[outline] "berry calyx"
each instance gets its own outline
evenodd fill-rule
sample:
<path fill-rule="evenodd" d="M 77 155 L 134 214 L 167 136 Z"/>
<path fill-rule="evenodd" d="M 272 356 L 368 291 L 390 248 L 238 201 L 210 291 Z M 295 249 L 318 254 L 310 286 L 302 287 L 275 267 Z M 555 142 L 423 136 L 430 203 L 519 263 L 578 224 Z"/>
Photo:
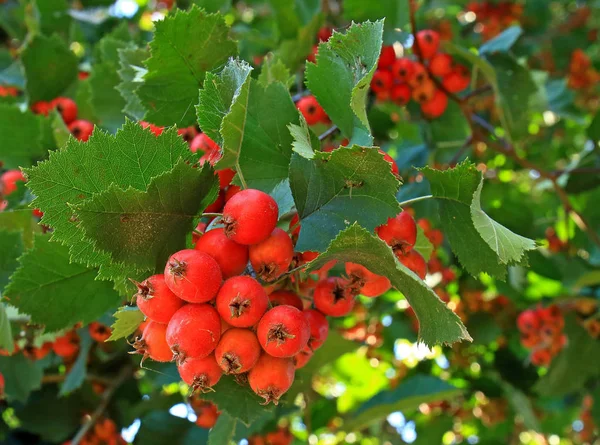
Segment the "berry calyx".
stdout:
<path fill-rule="evenodd" d="M 304 311 L 304 316 L 309 324 L 310 332 L 310 337 L 308 343 L 308 347 L 312 352 L 322 346 L 328 336 L 329 330 L 329 324 L 327 318 L 319 311 L 312 309 L 308 309 Z"/>
<path fill-rule="evenodd" d="M 170 362 L 173 358 L 173 353 L 166 340 L 167 325 L 151 321 L 146 324 L 141 337 L 138 337 L 132 345 L 135 350 L 133 353 L 143 355 L 141 363 L 148 357 L 157 362 Z"/>
<path fill-rule="evenodd" d="M 346 315 L 351 311 L 354 306 L 355 301 L 353 292 L 348 288 L 349 282 L 338 277 L 330 277 L 320 281 L 315 288 L 313 297 L 315 307 L 321 312 L 326 315 L 338 317 Z"/>
<path fill-rule="evenodd" d="M 248 247 L 237 243 L 226 237 L 224 228 L 216 228 L 207 232 L 199 238 L 195 245 L 196 250 L 206 253 L 216 260 L 220 268 L 225 279 L 244 273 L 249 257 Z"/>
<path fill-rule="evenodd" d="M 292 357 L 306 346 L 310 338 L 310 326 L 303 312 L 291 306 L 282 305 L 274 308 L 266 312 L 259 322 L 257 329 L 257 337 L 264 351 L 275 357 Z"/>
<path fill-rule="evenodd" d="M 183 300 L 193 303 L 201 303 L 211 301 L 216 295 L 222 282 L 222 274 L 218 263 L 209 254 L 196 250 L 190 249 L 186 249 L 175 253 L 168 260 L 165 268 L 164 275 L 166 284 L 173 293 Z"/>
<path fill-rule="evenodd" d="M 218 383 L 222 375 L 222 370 L 218 365 L 214 353 L 201 358 L 189 358 L 178 364 L 178 369 L 180 376 L 185 383 L 189 385 L 192 393 L 198 391 L 204 392 L 215 391 L 211 388 Z"/>
<path fill-rule="evenodd" d="M 255 365 L 259 358 L 261 353 L 261 348 L 255 333 L 247 329 L 237 328 L 231 328 L 224 333 L 215 351 L 215 356 L 218 364 L 225 374 L 240 374 L 248 371 Z"/>
<path fill-rule="evenodd" d="M 292 359 L 286 358 L 279 358 L 263 353 L 260 357 L 256 364 L 250 371 L 248 375 L 248 381 L 252 390 L 258 395 L 266 400 L 264 404 L 272 403 L 277 404 L 279 399 L 291 386 L 294 380 L 295 370 Z"/>
<path fill-rule="evenodd" d="M 225 282 L 219 291 L 216 301 L 216 307 L 220 315 L 226 322 L 235 327 L 249 327 L 255 325 L 261 318 L 265 312 L 268 306 L 268 298 L 262 286 L 254 279 L 248 276 L 237 276 L 229 279 Z"/>
<path fill-rule="evenodd" d="M 393 218 L 389 218 L 387 223 L 376 228 L 377 235 L 390 246 L 395 251 L 399 250 L 404 253 L 410 252 L 416 242 L 417 233 L 416 224 L 413 217 L 407 211 L 403 211 Z"/>
<path fill-rule="evenodd" d="M 110 327 L 98 322 L 93 322 L 89 324 L 88 329 L 91 338 L 95 341 L 100 343 L 104 342 L 110 338 L 112 332 Z"/>
<path fill-rule="evenodd" d="M 240 244 L 247 245 L 257 244 L 266 239 L 270 236 L 277 222 L 278 216 L 278 206 L 274 199 L 267 194 L 261 191 L 252 189 L 247 189 L 241 191 L 233 196 L 225 205 L 223 211 L 223 222 L 225 226 L 225 233 L 227 237 Z"/>
<path fill-rule="evenodd" d="M 250 246 L 249 251 L 249 258 L 252 266 L 258 277 L 267 282 L 273 281 L 288 270 L 294 255 L 294 247 L 290 236 L 283 230 L 279 228 L 275 228 L 269 237 L 260 243 Z"/>
<path fill-rule="evenodd" d="M 178 297 L 167 287 L 163 274 L 157 274 L 150 277 L 140 283 L 134 282 L 137 287 L 138 291 L 135 296 L 137 306 L 144 315 L 155 322 L 167 324 L 177 310 L 185 303 Z"/>
<path fill-rule="evenodd" d="M 198 358 L 205 357 L 212 353 L 218 344 L 221 336 L 221 320 L 217 311 L 211 306 L 207 304 L 187 304 L 178 310 L 170 320 L 166 330 L 166 340 L 173 353 L 173 357 L 178 363 L 182 363 L 189 358 Z"/>
<path fill-rule="evenodd" d="M 303 308 L 303 303 L 300 297 L 295 293 L 291 291 L 287 290 L 277 290 L 268 295 L 271 306 L 275 307 L 281 305 L 286 305 L 294 307 L 300 310 L 304 309 Z"/>

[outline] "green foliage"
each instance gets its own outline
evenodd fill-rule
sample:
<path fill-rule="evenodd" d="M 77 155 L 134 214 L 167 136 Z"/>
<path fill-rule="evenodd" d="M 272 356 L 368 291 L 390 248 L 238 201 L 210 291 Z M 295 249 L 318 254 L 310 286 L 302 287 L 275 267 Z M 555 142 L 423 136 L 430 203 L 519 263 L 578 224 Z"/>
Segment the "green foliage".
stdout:
<path fill-rule="evenodd" d="M 87 330 L 84 328 L 79 330 L 80 343 L 78 356 L 60 388 L 59 396 L 65 396 L 79 388 L 83 384 L 87 371 L 88 356 L 93 342 Z"/>
<path fill-rule="evenodd" d="M 46 155 L 48 147 L 44 147 L 42 143 L 42 119 L 34 115 L 29 111 L 21 112 L 18 108 L 5 104 L 0 104 L 0 132 L 3 136 L 3 153 L 2 157 L 5 167 L 10 168 L 17 168 L 21 166 L 29 166 L 41 159 Z M 13 131 L 16 127 L 20 131 Z"/>
<path fill-rule="evenodd" d="M 111 335 L 107 341 L 114 341 L 122 338 L 126 338 L 133 334 L 144 319 L 144 316 L 140 310 L 134 307 L 125 306 L 118 309 L 114 315 L 115 321 L 111 327 L 112 331 Z"/>
<path fill-rule="evenodd" d="M 132 48 L 130 47 L 119 50 L 119 64 L 120 68 L 118 71 L 121 81 L 116 88 L 121 94 L 125 100 L 126 104 L 123 110 L 124 113 L 135 119 L 142 119 L 146 111 L 141 101 L 135 93 L 138 87 L 143 84 L 143 75 L 147 72 L 142 62 L 148 58 L 148 51 L 144 48 Z"/>
<path fill-rule="evenodd" d="M 15 401 L 26 402 L 31 392 L 40 388 L 43 374 L 43 369 L 36 363 L 28 359 L 22 354 L 18 354 L 10 357 L 0 356 L 0 372 L 3 376 L 5 380 L 5 394 L 8 401 Z"/>

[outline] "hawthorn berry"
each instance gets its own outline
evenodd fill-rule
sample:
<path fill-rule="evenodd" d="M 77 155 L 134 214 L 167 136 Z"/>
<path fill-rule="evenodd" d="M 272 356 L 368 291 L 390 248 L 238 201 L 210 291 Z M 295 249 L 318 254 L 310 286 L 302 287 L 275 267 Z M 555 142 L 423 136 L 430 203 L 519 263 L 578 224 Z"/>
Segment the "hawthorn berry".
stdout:
<path fill-rule="evenodd" d="M 388 71 L 378 70 L 374 74 L 371 83 L 371 88 L 376 94 L 386 92 L 392 88 L 393 82 L 392 74 Z"/>
<path fill-rule="evenodd" d="M 310 336 L 307 347 L 312 351 L 313 351 L 321 347 L 328 335 L 329 331 L 329 324 L 327 318 L 320 312 L 314 309 L 308 309 L 304 311 L 304 315 L 309 325 L 310 331 Z"/>
<path fill-rule="evenodd" d="M 111 335 L 111 329 L 107 326 L 101 323 L 97 322 L 93 322 L 89 324 L 88 328 L 90 336 L 94 341 L 101 343 L 106 341 Z"/>
<path fill-rule="evenodd" d="M 329 278 L 319 281 L 314 291 L 313 298 L 315 307 L 321 312 L 326 315 L 337 317 L 346 315 L 353 309 L 355 301 L 354 296 L 348 288 L 349 282 L 338 277 L 329 277 Z"/>
<path fill-rule="evenodd" d="M 241 191 L 240 187 L 236 185 L 229 185 L 227 188 L 225 195 L 225 202 L 227 202 L 235 195 Z"/>
<path fill-rule="evenodd" d="M 204 357 L 198 357 L 188 358 L 177 365 L 180 376 L 185 383 L 189 385 L 192 392 L 199 391 L 204 392 L 208 392 L 212 387 L 218 383 L 222 375 L 222 371 L 217 362 L 214 353 Z"/>
<path fill-rule="evenodd" d="M 215 356 L 218 364 L 225 374 L 238 374 L 247 372 L 256 364 L 261 353 L 261 347 L 255 333 L 250 330 L 241 328 L 231 328 L 224 333 L 215 351 Z"/>
<path fill-rule="evenodd" d="M 249 247 L 249 258 L 252 266 L 258 277 L 267 282 L 273 281 L 288 270 L 294 255 L 294 247 L 290 236 L 283 230 L 276 227 L 268 238 L 260 242 Z"/>
<path fill-rule="evenodd" d="M 225 201 L 225 193 L 221 190 L 220 189 L 215 200 L 205 208 L 204 212 L 207 213 L 219 213 L 222 209 L 224 205 Z"/>
<path fill-rule="evenodd" d="M 292 357 L 306 346 L 310 338 L 310 325 L 303 312 L 291 306 L 281 305 L 268 310 L 261 319 L 257 327 L 257 337 L 264 351 L 275 357 Z"/>
<path fill-rule="evenodd" d="M 50 102 L 50 106 L 55 109 L 60 113 L 65 124 L 69 124 L 75 120 L 77 116 L 77 107 L 75 102 L 71 99 L 64 97 L 59 97 Z"/>
<path fill-rule="evenodd" d="M 315 97 L 311 95 L 303 97 L 298 101 L 296 105 L 298 109 L 304 117 L 308 125 L 313 125 L 326 120 L 327 116 L 324 110 L 320 105 Z"/>
<path fill-rule="evenodd" d="M 7 196 L 16 191 L 17 187 L 17 182 L 20 181 L 26 182 L 26 179 L 21 171 L 16 169 L 5 171 L 0 177 L 0 194 L 6 196 Z"/>
<path fill-rule="evenodd" d="M 139 121 L 140 126 L 145 129 L 148 129 L 157 137 L 162 134 L 163 130 L 164 132 L 164 127 L 157 126 L 148 122 L 144 121 Z"/>
<path fill-rule="evenodd" d="M 200 152 L 208 153 L 213 151 L 220 152 L 220 147 L 213 140 L 204 133 L 200 133 L 194 137 L 190 145 L 190 150 L 193 152 L 202 151 Z"/>
<path fill-rule="evenodd" d="M 408 84 L 413 88 L 417 88 L 426 81 L 430 79 L 429 78 L 426 68 L 420 63 L 414 62 L 413 69 L 410 75 L 407 79 Z"/>
<path fill-rule="evenodd" d="M 376 228 L 377 235 L 390 246 L 395 251 L 399 250 L 405 253 L 411 250 L 416 242 L 417 232 L 416 224 L 414 218 L 407 211 L 403 211 L 393 218 L 388 218 L 387 223 Z"/>
<path fill-rule="evenodd" d="M 269 237 L 276 225 L 278 217 L 278 206 L 274 199 L 267 194 L 261 191 L 252 189 L 247 189 L 241 191 L 232 197 L 225 205 L 223 211 L 223 222 L 225 226 L 225 234 L 231 239 L 239 244 L 250 245 L 259 243 Z"/>
<path fill-rule="evenodd" d="M 196 250 L 206 253 L 216 260 L 220 268 L 225 279 L 238 275 L 244 272 L 249 258 L 248 246 L 239 244 L 226 237 L 224 228 L 216 228 L 207 232 L 199 238 L 195 245 Z"/>
<path fill-rule="evenodd" d="M 199 404 L 193 406 L 195 412 L 197 416 L 195 423 L 199 427 L 208 429 L 213 427 L 216 423 L 220 414 L 216 405 L 207 401 L 203 401 Z"/>
<path fill-rule="evenodd" d="M 391 68 L 392 75 L 396 81 L 403 83 L 409 82 L 415 70 L 415 62 L 407 58 L 400 58 L 394 62 Z"/>
<path fill-rule="evenodd" d="M 190 358 L 194 358 L 205 357 L 212 353 L 218 344 L 221 336 L 221 320 L 218 312 L 211 306 L 207 304 L 186 304 L 176 312 L 168 323 L 166 333 L 166 340 L 173 353 L 173 357 L 179 364 Z"/>
<path fill-rule="evenodd" d="M 79 140 L 85 142 L 90 138 L 94 129 L 94 125 L 90 122 L 86 120 L 75 120 L 68 125 L 69 130 L 74 137 Z"/>
<path fill-rule="evenodd" d="M 402 84 L 394 85 L 391 91 L 390 98 L 397 104 L 402 106 L 407 104 L 411 100 L 412 91 L 409 85 L 405 83 L 400 83 Z"/>
<path fill-rule="evenodd" d="M 218 175 L 219 179 L 220 188 L 225 189 L 231 182 L 236 172 L 233 170 L 228 168 L 226 169 L 217 170 L 216 173 Z"/>
<path fill-rule="evenodd" d="M 167 324 L 173 315 L 185 302 L 178 297 L 171 291 L 167 285 L 163 274 L 156 274 L 148 278 L 140 283 L 134 282 L 137 287 L 138 291 L 135 296 L 137 306 L 144 315 L 150 319 L 159 323 Z"/>
<path fill-rule="evenodd" d="M 274 357 L 264 352 L 260 357 L 256 364 L 250 371 L 248 375 L 248 381 L 252 390 L 258 395 L 265 399 L 264 405 L 270 402 L 277 404 L 279 399 L 291 386 L 294 380 L 295 372 L 294 362 L 291 359 Z"/>
<path fill-rule="evenodd" d="M 357 286 L 357 291 L 368 297 L 376 297 L 386 292 L 391 288 L 391 284 L 388 278 L 371 272 L 363 266 L 355 263 L 347 262 L 345 265 L 345 270 L 351 282 Z"/>
<path fill-rule="evenodd" d="M 36 114 L 40 114 L 45 116 L 49 116 L 48 115 L 52 109 L 53 108 L 50 102 L 43 101 L 39 101 L 37 102 L 32 104 L 31 107 L 32 112 Z"/>
<path fill-rule="evenodd" d="M 439 47 L 440 40 L 440 36 L 436 31 L 430 30 L 422 30 L 416 33 L 416 40 L 414 48 L 415 50 L 422 58 L 427 60 L 432 58 L 437 52 Z"/>
<path fill-rule="evenodd" d="M 182 128 L 181 128 L 177 130 L 178 135 L 182 137 L 183 140 L 189 144 L 190 144 L 197 135 L 198 133 L 197 129 L 193 126 Z"/>
<path fill-rule="evenodd" d="M 137 338 L 133 344 L 135 349 L 134 353 L 143 354 L 142 363 L 148 357 L 157 362 L 169 362 L 173 360 L 173 353 L 166 339 L 167 333 L 167 325 L 151 321 L 145 325 L 142 336 Z"/>
<path fill-rule="evenodd" d="M 235 327 L 249 327 L 255 325 L 261 318 L 267 309 L 268 305 L 268 298 L 262 286 L 254 279 L 248 276 L 236 276 L 225 281 L 218 294 L 216 300 L 216 307 L 220 315 L 226 322 Z"/>
<path fill-rule="evenodd" d="M 382 46 L 380 56 L 378 60 L 378 69 L 383 70 L 390 69 L 396 60 L 396 55 L 393 46 L 389 45 L 390 46 Z"/>
<path fill-rule="evenodd" d="M 442 80 L 443 85 L 446 90 L 453 93 L 458 92 L 465 90 L 469 86 L 470 82 L 470 74 L 468 70 L 465 66 L 461 65 L 456 65 L 449 74 L 446 75 Z"/>
<path fill-rule="evenodd" d="M 539 349 L 531 353 L 531 363 L 535 366 L 545 366 L 549 365 L 552 359 L 552 355 L 549 349 L 545 348 L 543 349 Z"/>
<path fill-rule="evenodd" d="M 208 254 L 195 249 L 187 249 L 174 253 L 168 260 L 165 268 L 164 275 L 166 284 L 173 293 L 183 300 L 193 303 L 203 303 L 212 300 L 216 295 L 222 283 L 222 272 L 216 260 Z"/>
<path fill-rule="evenodd" d="M 413 89 L 412 94 L 412 99 L 416 102 L 420 104 L 425 103 L 429 101 L 434 97 L 436 90 L 435 84 L 430 80 L 426 80 L 417 87 Z"/>
<path fill-rule="evenodd" d="M 433 56 L 429 62 L 429 69 L 432 74 L 439 77 L 443 77 L 446 76 L 452 72 L 452 66 L 453 60 L 452 56 L 446 53 L 438 53 Z"/>
<path fill-rule="evenodd" d="M 394 159 L 387 153 L 380 149 L 378 149 L 378 151 L 384 158 L 387 162 L 391 164 L 390 166 L 391 170 L 394 175 L 399 175 L 399 170 L 397 165 Z"/>
<path fill-rule="evenodd" d="M 448 104 L 448 97 L 443 91 L 439 90 L 435 90 L 433 97 L 428 101 L 421 104 L 421 110 L 424 115 L 429 118 L 436 118 L 442 115 L 446 109 Z"/>
<path fill-rule="evenodd" d="M 300 310 L 304 309 L 303 308 L 303 303 L 301 299 L 295 292 L 287 290 L 278 290 L 273 292 L 268 295 L 269 301 L 272 307 L 282 305 L 286 305 L 294 307 Z"/>
<path fill-rule="evenodd" d="M 418 276 L 422 279 L 425 279 L 427 271 L 427 264 L 422 255 L 413 249 L 405 254 L 403 254 L 401 250 L 395 252 L 398 259 L 403 265 L 412 271 Z"/>
<path fill-rule="evenodd" d="M 302 350 L 292 357 L 295 369 L 300 369 L 304 367 L 312 357 L 314 353 L 311 349 L 307 347 Z"/>

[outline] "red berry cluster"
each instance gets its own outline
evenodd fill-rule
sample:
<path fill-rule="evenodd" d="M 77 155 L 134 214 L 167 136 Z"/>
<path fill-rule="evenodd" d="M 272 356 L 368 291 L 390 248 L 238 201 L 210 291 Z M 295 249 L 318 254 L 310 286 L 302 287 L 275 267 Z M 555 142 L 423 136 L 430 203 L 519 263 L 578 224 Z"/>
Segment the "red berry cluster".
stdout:
<path fill-rule="evenodd" d="M 253 435 L 248 438 L 248 445 L 290 445 L 294 441 L 294 437 L 291 433 L 288 427 L 279 427 L 275 430 L 262 435 Z"/>
<path fill-rule="evenodd" d="M 425 65 L 414 59 L 407 57 L 397 58 L 393 46 L 383 46 L 376 71 L 371 82 L 371 88 L 378 100 L 385 101 L 390 100 L 402 106 L 407 104 L 411 99 L 420 105 L 422 113 L 429 118 L 436 118 L 442 115 L 447 108 L 448 98 L 445 92 L 438 88 L 431 76 L 434 76 L 447 92 L 456 93 L 464 90 L 470 85 L 470 71 L 463 65 L 455 63 L 451 55 L 439 51 L 440 35 L 434 30 L 422 30 L 417 33 L 413 52 Z"/>
<path fill-rule="evenodd" d="M 17 88 L 9 86 L 4 86 L 0 85 L 0 97 L 6 97 L 10 96 L 15 97 L 17 96 L 19 92 Z"/>
<path fill-rule="evenodd" d="M 517 319 L 517 325 L 521 333 L 521 341 L 522 345 L 531 350 L 531 362 L 536 366 L 547 366 L 555 355 L 562 349 L 566 342 L 566 337 L 563 333 L 564 321 L 563 315 L 559 307 L 555 305 L 551 305 L 545 308 L 540 307 L 522 312 Z"/>
<path fill-rule="evenodd" d="M 596 70 L 587 54 L 582 49 L 576 49 L 571 55 L 568 77 L 568 84 L 571 89 L 582 90 L 596 86 L 600 83 L 600 72 Z"/>
<path fill-rule="evenodd" d="M 79 442 L 80 445 L 126 445 L 127 443 L 122 437 L 117 429 L 117 426 L 113 420 L 108 418 L 101 418 L 96 422 L 94 426 Z M 61 445 L 71 445 L 71 441 L 66 441 Z"/>
<path fill-rule="evenodd" d="M 523 13 L 523 5 L 508 1 L 493 2 L 487 1 L 482 2 L 478 1 L 474 1 L 469 3 L 466 7 L 466 11 L 474 14 L 477 21 L 476 31 L 481 33 L 482 37 L 486 41 L 498 35 L 506 28 L 519 21 Z"/>
<path fill-rule="evenodd" d="M 71 99 L 64 97 L 59 97 L 49 102 L 41 101 L 32 104 L 31 108 L 34 113 L 46 116 L 53 110 L 56 109 L 60 114 L 64 122 L 73 136 L 77 139 L 84 142 L 87 141 L 93 132 L 94 126 L 91 122 L 81 119 L 77 119 L 77 113 L 78 111 L 76 103 Z"/>

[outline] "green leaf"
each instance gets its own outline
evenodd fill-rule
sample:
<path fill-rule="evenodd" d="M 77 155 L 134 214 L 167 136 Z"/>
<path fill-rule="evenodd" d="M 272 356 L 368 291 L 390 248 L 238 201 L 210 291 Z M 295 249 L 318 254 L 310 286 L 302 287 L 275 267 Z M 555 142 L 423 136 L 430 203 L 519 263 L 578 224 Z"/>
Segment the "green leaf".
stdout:
<path fill-rule="evenodd" d="M 261 405 L 261 399 L 247 387 L 240 386 L 234 379 L 228 376 L 224 376 L 214 388 L 214 392 L 203 394 L 202 398 L 211 401 L 217 405 L 219 410 L 227 412 L 232 417 L 238 419 L 246 425 L 250 425 L 254 420 L 259 418 L 266 412 L 272 410 L 271 406 Z"/>
<path fill-rule="evenodd" d="M 431 184 L 431 190 L 434 197 L 439 198 L 439 212 L 444 232 L 459 260 L 468 272 L 475 276 L 483 271 L 502 280 L 506 275 L 506 266 L 518 263 L 523 259 L 526 251 L 535 249 L 536 245 L 534 241 L 515 234 L 493 220 L 481 209 L 480 196 L 483 183 L 482 175 L 471 162 L 465 161 L 454 168 L 443 171 L 427 168 L 421 169 Z"/>
<path fill-rule="evenodd" d="M 294 83 L 295 77 L 291 75 L 288 68 L 281 59 L 273 56 L 273 54 L 268 54 L 264 59 L 258 79 L 259 83 L 264 87 L 265 87 L 274 82 L 281 82 L 289 89 L 292 85 Z"/>
<path fill-rule="evenodd" d="M 125 100 L 116 88 L 120 85 L 121 80 L 117 72 L 117 66 L 110 62 L 102 62 L 94 65 L 89 79 L 89 83 L 91 94 L 91 102 L 98 125 L 114 133 L 121 126 L 125 123 L 125 118 L 123 115 L 123 110 L 127 105 Z"/>
<path fill-rule="evenodd" d="M 316 64 L 308 63 L 306 67 L 306 84 L 331 119 L 340 129 L 343 135 L 362 145 L 367 145 L 370 138 L 370 129 L 366 113 L 366 102 L 371 79 L 377 65 L 382 43 L 383 21 L 373 22 L 367 22 L 351 25 L 345 35 L 335 32 L 328 42 L 321 43 L 319 47 Z"/>
<path fill-rule="evenodd" d="M 26 167 L 31 165 L 45 156 L 47 152 L 46 147 L 43 147 L 41 141 L 41 121 L 43 118 L 36 116 L 30 111 L 21 112 L 16 106 L 7 104 L 0 104 L 0 134 L 2 134 L 2 160 L 5 168 L 11 168 Z"/>
<path fill-rule="evenodd" d="M 315 37 L 323 23 L 323 14 L 314 14 L 307 22 L 305 26 L 300 27 L 295 38 L 287 39 L 282 41 L 279 47 L 274 53 L 276 57 L 282 60 L 283 64 L 289 68 L 292 72 L 296 72 L 305 62 L 307 57 L 312 53 Z M 307 2 L 303 2 L 303 6 L 307 6 Z"/>
<path fill-rule="evenodd" d="M 192 0 L 192 2 L 202 8 L 208 12 L 213 13 L 219 12 L 224 13 L 228 12 L 231 8 L 232 4 L 232 0 Z"/>
<path fill-rule="evenodd" d="M 17 231 L 9 231 L 4 229 L 0 229 L 0 252 L 3 252 L 0 256 L 0 293 L 9 280 L 10 275 L 18 268 L 18 258 L 22 253 L 24 249 L 21 233 Z"/>
<path fill-rule="evenodd" d="M 142 62 L 148 58 L 148 51 L 144 48 L 124 48 L 119 51 L 119 58 L 120 68 L 118 71 L 121 81 L 116 88 L 125 100 L 126 104 L 123 111 L 134 119 L 141 120 L 146 111 L 135 92 L 138 87 L 143 84 L 143 75 L 147 72 Z"/>
<path fill-rule="evenodd" d="M 426 236 L 423 230 L 420 226 L 417 226 L 417 235 L 416 242 L 413 248 L 418 251 L 423 257 L 428 262 L 433 252 L 434 247 Z"/>
<path fill-rule="evenodd" d="M 185 248 L 187 234 L 191 232 L 195 226 L 194 221 L 201 213 L 203 209 L 215 200 L 218 192 L 218 179 L 211 167 L 207 164 L 202 168 L 196 168 L 181 160 L 172 170 L 152 179 L 146 192 L 131 188 L 124 190 L 114 185 L 81 204 L 74 206 L 82 228 L 89 239 L 93 240 L 98 248 L 110 254 L 113 261 L 133 266 L 138 270 L 162 270 L 169 256 L 174 252 Z"/>
<path fill-rule="evenodd" d="M 520 26 L 511 26 L 503 31 L 502 33 L 484 43 L 479 50 L 479 54 L 483 55 L 487 53 L 502 52 L 508 52 L 514 45 L 523 33 L 523 31 Z"/>
<path fill-rule="evenodd" d="M 597 148 L 600 146 L 600 111 L 597 111 L 592 121 L 586 131 L 588 138 L 592 140 Z"/>
<path fill-rule="evenodd" d="M 115 321 L 111 327 L 112 332 L 107 341 L 114 341 L 122 338 L 126 338 L 133 334 L 145 318 L 144 314 L 136 307 L 124 306 L 117 310 L 114 315 Z"/>
<path fill-rule="evenodd" d="M 60 114 L 54 110 L 50 115 L 52 131 L 58 148 L 65 146 L 71 134 Z"/>
<path fill-rule="evenodd" d="M 26 77 L 26 90 L 31 103 L 43 100 L 49 101 L 60 95 L 76 80 L 78 69 L 77 57 L 73 54 L 62 40 L 56 34 L 49 38 L 38 34 L 27 45 L 23 51 L 21 59 Z"/>
<path fill-rule="evenodd" d="M 12 353 L 14 349 L 14 341 L 12 331 L 5 304 L 0 303 L 0 348 L 10 353 Z"/>
<path fill-rule="evenodd" d="M 71 18 L 69 15 L 69 5 L 66 0 L 36 0 L 31 3 L 35 6 L 39 19 L 39 23 L 42 33 L 49 35 L 55 32 L 67 34 L 67 32 L 71 24 Z"/>
<path fill-rule="evenodd" d="M 49 332 L 72 326 L 81 321 L 87 324 L 120 302 L 120 297 L 112 288 L 109 282 L 95 280 L 97 269 L 91 269 L 81 265 L 69 262 L 68 248 L 58 243 L 50 241 L 48 236 L 38 234 L 35 239 L 34 247 L 20 258 L 20 266 L 12 276 L 4 295 L 19 311 L 31 315 L 33 323 L 44 324 Z"/>
<path fill-rule="evenodd" d="M 437 343 L 442 344 L 448 344 L 463 340 L 472 340 L 469 334 L 457 315 L 453 313 L 421 279 L 399 262 L 390 247 L 383 241 L 355 223 L 338 235 L 331 243 L 326 251 L 310 264 L 310 269 L 315 269 L 333 259 L 343 262 L 349 261 L 361 264 L 374 273 L 388 277 L 394 287 L 403 293 L 413 309 L 419 321 L 419 341 L 431 346 Z"/>
<path fill-rule="evenodd" d="M 208 430 L 204 429 L 198 427 L 188 420 L 170 415 L 167 411 L 153 411 L 141 419 L 141 425 L 139 431 L 136 435 L 134 444 L 145 445 L 163 445 L 167 443 L 171 445 L 181 445 L 206 444 L 208 440 Z"/>
<path fill-rule="evenodd" d="M 289 129 L 291 135 L 294 140 L 292 144 L 292 150 L 304 158 L 309 159 L 313 159 L 315 156 L 315 152 L 320 151 L 320 142 L 318 138 L 310 129 L 307 124 L 305 119 L 301 115 L 300 121 L 300 125 L 290 124 Z"/>
<path fill-rule="evenodd" d="M 302 226 L 296 247 L 297 251 L 324 251 L 339 232 L 356 222 L 370 231 L 399 213 L 400 209 L 395 196 L 400 183 L 391 172 L 388 164 L 376 148 L 354 146 L 340 148 L 330 153 L 316 152 L 314 159 L 309 160 L 297 155 L 293 155 L 290 167 L 290 184 Z"/>
<path fill-rule="evenodd" d="M 517 414 L 518 413 L 522 418 L 524 425 L 529 429 L 535 431 L 541 431 L 540 423 L 535 413 L 531 399 L 520 390 L 516 388 L 506 381 L 501 381 L 500 385 L 503 389 L 507 399 Z"/>
<path fill-rule="evenodd" d="M 77 358 L 74 363 L 61 386 L 59 394 L 60 397 L 67 395 L 77 389 L 80 388 L 84 381 L 87 371 L 87 365 L 89 352 L 93 342 L 90 336 L 88 328 L 84 327 L 78 331 L 80 340 L 79 351 Z"/>
<path fill-rule="evenodd" d="M 287 0 L 267 0 L 272 9 L 274 17 L 278 27 L 279 33 L 284 39 L 294 39 L 296 36 L 300 26 L 300 22 L 295 6 L 296 2 Z"/>
<path fill-rule="evenodd" d="M 41 387 L 41 381 L 43 374 L 42 368 L 33 361 L 28 359 L 22 354 L 10 356 L 0 356 L 0 373 L 4 376 L 5 382 L 5 394 L 8 401 L 15 401 L 26 402 L 31 392 Z"/>
<path fill-rule="evenodd" d="M 236 425 L 236 419 L 228 414 L 227 412 L 222 412 L 213 428 L 210 430 L 208 440 L 208 445 L 227 445 L 232 441 L 235 433 Z"/>
<path fill-rule="evenodd" d="M 0 212 L 0 230 L 13 231 L 19 231 L 21 234 L 24 247 L 29 248 L 33 246 L 34 237 L 34 233 L 38 233 L 40 229 L 35 219 L 33 217 L 32 210 L 19 210 Z"/>
<path fill-rule="evenodd" d="M 409 8 L 408 3 L 395 0 L 366 1 L 362 0 L 345 0 L 343 6 L 343 16 L 348 21 L 361 22 L 367 20 L 376 21 L 374 20 L 385 19 L 384 27 L 387 35 L 391 33 L 395 28 L 404 28 L 409 21 Z"/>
<path fill-rule="evenodd" d="M 353 431 L 360 430 L 373 423 L 381 420 L 391 413 L 397 411 L 403 411 L 416 408 L 421 404 L 450 399 L 458 395 L 463 391 L 436 377 L 424 375 L 416 375 L 405 380 L 395 389 L 381 392 L 360 406 L 343 425 L 343 431 Z"/>
<path fill-rule="evenodd" d="M 218 14 L 208 14 L 194 5 L 189 11 L 177 10 L 175 14 L 167 16 L 163 21 L 157 22 L 154 38 L 150 44 L 151 56 L 145 63 L 148 71 L 144 78 L 144 84 L 136 91 L 147 112 L 144 119 L 159 125 L 170 125 L 174 123 L 181 128 L 194 124 L 194 106 L 198 101 L 198 91 L 206 73 L 224 64 L 228 58 L 237 55 L 237 44 L 227 37 L 229 30 L 222 16 Z"/>

